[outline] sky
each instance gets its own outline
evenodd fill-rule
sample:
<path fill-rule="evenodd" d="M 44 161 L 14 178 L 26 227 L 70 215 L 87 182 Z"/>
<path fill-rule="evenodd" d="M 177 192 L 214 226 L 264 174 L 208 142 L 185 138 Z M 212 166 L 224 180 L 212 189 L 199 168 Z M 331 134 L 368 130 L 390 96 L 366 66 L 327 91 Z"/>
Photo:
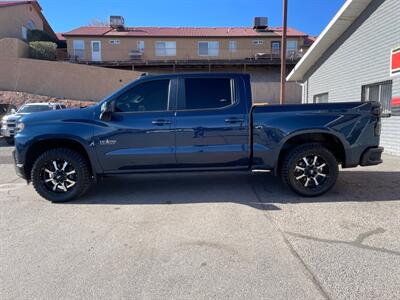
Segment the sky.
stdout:
<path fill-rule="evenodd" d="M 58 0 L 39 0 L 44 14 L 55 32 L 65 32 L 81 26 L 88 25 L 94 20 L 107 21 L 110 15 L 123 15 L 126 26 L 197 26 L 201 27 L 252 26 L 254 16 L 268 16 L 270 26 L 280 26 L 282 22 L 282 0 L 276 0 L 70 0 L 66 1 Z M 346 0 L 289 0 L 288 25 L 299 30 L 311 35 L 318 35 L 343 4 Z"/>

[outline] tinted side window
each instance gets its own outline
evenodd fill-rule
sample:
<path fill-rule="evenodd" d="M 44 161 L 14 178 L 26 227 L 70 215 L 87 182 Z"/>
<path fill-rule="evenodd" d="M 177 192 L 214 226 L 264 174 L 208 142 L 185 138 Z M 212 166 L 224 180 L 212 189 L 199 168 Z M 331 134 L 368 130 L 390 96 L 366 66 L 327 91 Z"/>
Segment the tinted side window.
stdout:
<path fill-rule="evenodd" d="M 163 111 L 167 110 L 168 106 L 168 101 L 170 80 L 156 80 L 154 81 L 145 82 L 134 87 L 125 93 L 118 97 L 115 103 L 115 112 L 138 112 L 159 111 Z"/>
<path fill-rule="evenodd" d="M 180 107 L 180 109 L 208 109 L 225 107 L 230 105 L 233 103 L 232 90 L 232 80 L 229 78 L 189 78 L 185 80 L 185 102 L 184 107 Z"/>

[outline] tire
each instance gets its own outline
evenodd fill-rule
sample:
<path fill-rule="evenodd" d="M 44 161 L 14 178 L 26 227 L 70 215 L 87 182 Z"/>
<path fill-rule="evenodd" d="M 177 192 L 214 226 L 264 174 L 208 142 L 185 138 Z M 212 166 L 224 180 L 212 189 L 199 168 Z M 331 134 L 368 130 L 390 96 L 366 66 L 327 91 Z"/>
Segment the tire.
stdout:
<path fill-rule="evenodd" d="M 12 137 L 4 137 L 5 140 L 8 145 L 14 145 L 14 138 Z"/>
<path fill-rule="evenodd" d="M 56 148 L 47 151 L 37 158 L 33 165 L 31 172 L 31 179 L 34 187 L 37 193 L 44 198 L 52 202 L 65 202 L 80 197 L 89 189 L 91 181 L 90 171 L 88 161 L 80 154 L 72 150 L 64 148 Z"/>
<path fill-rule="evenodd" d="M 311 143 L 298 146 L 289 151 L 289 153 L 285 156 L 281 166 L 281 178 L 294 192 L 302 196 L 309 197 L 315 197 L 323 194 L 330 190 L 335 185 L 338 175 L 338 163 L 333 153 L 319 143 Z"/>

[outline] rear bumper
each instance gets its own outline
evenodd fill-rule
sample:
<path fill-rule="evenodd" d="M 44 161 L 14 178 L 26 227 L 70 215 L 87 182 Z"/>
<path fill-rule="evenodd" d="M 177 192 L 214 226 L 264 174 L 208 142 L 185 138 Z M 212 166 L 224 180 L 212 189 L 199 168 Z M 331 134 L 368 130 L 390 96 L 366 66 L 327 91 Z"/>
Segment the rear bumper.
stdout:
<path fill-rule="evenodd" d="M 383 154 L 384 148 L 382 147 L 375 147 L 367 149 L 363 154 L 362 153 L 360 164 L 362 166 L 368 166 L 377 165 L 383 162 L 381 158 L 382 152 Z"/>
<path fill-rule="evenodd" d="M 25 170 L 24 165 L 19 163 L 17 157 L 16 151 L 14 150 L 12 154 L 13 156 L 15 169 L 17 176 L 18 176 L 24 179 L 27 179 L 25 172 Z"/>

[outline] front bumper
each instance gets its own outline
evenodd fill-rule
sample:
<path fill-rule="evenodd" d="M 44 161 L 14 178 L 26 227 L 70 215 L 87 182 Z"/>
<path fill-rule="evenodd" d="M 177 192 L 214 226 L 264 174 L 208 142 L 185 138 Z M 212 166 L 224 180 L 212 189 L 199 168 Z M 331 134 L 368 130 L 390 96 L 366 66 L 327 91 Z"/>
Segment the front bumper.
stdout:
<path fill-rule="evenodd" d="M 366 150 L 361 157 L 360 165 L 363 166 L 368 166 L 377 165 L 383 162 L 383 161 L 381 158 L 382 152 L 383 154 L 384 148 L 382 147 L 374 147 Z"/>
<path fill-rule="evenodd" d="M 17 155 L 15 149 L 12 153 L 12 154 L 14 161 L 15 170 L 17 175 L 18 176 L 24 179 L 27 179 L 27 177 L 25 173 L 25 170 L 24 165 L 19 163 L 17 157 Z"/>
<path fill-rule="evenodd" d="M 15 130 L 14 129 L 6 128 L 2 127 L 4 128 L 1 128 L 1 132 L 0 132 L 3 137 L 14 137 L 15 133 Z"/>

